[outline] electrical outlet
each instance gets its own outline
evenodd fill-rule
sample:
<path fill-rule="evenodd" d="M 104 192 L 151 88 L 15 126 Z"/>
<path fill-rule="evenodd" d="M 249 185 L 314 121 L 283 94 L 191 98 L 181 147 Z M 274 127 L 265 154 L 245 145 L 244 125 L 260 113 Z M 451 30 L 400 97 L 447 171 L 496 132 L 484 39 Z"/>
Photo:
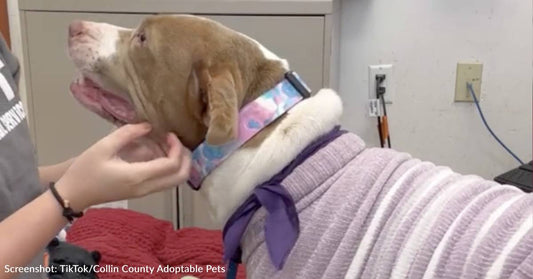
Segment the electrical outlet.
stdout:
<path fill-rule="evenodd" d="M 474 102 L 472 96 L 467 87 L 467 82 L 471 83 L 477 99 L 480 100 L 481 87 L 483 64 L 481 63 L 457 63 L 457 71 L 455 93 L 455 102 Z"/>
<path fill-rule="evenodd" d="M 392 64 L 384 64 L 382 65 L 370 65 L 369 68 L 369 100 L 375 99 L 377 98 L 376 93 L 376 76 L 381 74 L 385 75 L 385 79 L 381 85 L 385 87 L 386 91 L 384 97 L 386 103 L 391 104 L 393 100 L 394 91 L 393 66 Z"/>

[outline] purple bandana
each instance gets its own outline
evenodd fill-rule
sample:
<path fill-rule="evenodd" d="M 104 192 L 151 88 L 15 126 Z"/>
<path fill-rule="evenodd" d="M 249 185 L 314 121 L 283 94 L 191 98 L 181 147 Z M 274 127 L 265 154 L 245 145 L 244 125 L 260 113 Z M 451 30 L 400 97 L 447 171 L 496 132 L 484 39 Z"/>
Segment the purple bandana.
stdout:
<path fill-rule="evenodd" d="M 281 182 L 298 166 L 317 151 L 346 132 L 337 126 L 331 131 L 315 140 L 309 145 L 292 161 L 280 172 L 269 180 L 256 187 L 251 195 L 233 214 L 226 223 L 223 231 L 224 253 L 224 261 L 226 262 L 230 260 L 237 263 L 241 263 L 241 253 L 240 242 L 248 224 L 252 218 L 254 214 L 261 206 L 265 207 L 268 213 L 265 224 L 265 239 L 269 255 L 274 266 L 279 270 L 283 267 L 285 261 L 296 241 L 299 233 L 299 220 L 293 199 L 283 186 Z"/>

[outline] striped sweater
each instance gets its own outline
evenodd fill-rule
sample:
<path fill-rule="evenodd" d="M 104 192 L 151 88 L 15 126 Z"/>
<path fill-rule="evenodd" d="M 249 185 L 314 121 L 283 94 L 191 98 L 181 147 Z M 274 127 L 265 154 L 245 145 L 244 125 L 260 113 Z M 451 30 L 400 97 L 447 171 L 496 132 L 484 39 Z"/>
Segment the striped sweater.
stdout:
<path fill-rule="evenodd" d="M 242 240 L 243 260 L 247 267 L 248 278 L 479 278 L 533 278 L 533 195 L 524 193 L 511 186 L 503 186 L 476 176 L 466 176 L 458 174 L 449 169 L 415 159 L 406 154 L 387 149 L 365 148 L 362 140 L 353 134 L 345 134 L 314 154 L 293 171 L 282 183 L 293 197 L 300 219 L 300 235 L 282 270 L 277 271 L 270 261 L 264 239 L 263 229 L 266 211 L 261 208 L 255 215 L 249 225 Z"/>

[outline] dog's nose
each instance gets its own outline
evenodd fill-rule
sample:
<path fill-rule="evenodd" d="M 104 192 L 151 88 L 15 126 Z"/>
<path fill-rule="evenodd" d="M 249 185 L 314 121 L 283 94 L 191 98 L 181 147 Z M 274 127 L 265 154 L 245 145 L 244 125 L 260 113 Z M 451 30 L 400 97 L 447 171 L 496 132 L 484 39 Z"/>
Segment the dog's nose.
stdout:
<path fill-rule="evenodd" d="M 71 23 L 69 27 L 69 35 L 70 37 L 74 37 L 80 35 L 82 35 L 85 31 L 85 25 L 83 21 L 77 20 Z"/>

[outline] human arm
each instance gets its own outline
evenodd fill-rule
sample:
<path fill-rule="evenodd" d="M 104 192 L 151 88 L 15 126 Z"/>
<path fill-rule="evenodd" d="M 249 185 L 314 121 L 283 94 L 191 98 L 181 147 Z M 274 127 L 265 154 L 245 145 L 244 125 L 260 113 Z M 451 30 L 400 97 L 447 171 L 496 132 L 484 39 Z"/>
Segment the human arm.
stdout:
<path fill-rule="evenodd" d="M 128 162 L 134 162 L 147 161 L 164 156 L 165 154 L 162 146 L 153 140 L 147 137 L 140 137 L 133 140 L 118 152 L 119 157 Z M 51 182 L 55 182 L 59 180 L 74 161 L 76 157 L 74 157 L 60 163 L 52 165 L 39 166 L 38 170 L 40 183 L 41 185 L 48 186 Z M 112 130 L 116 132 L 116 129 Z"/>
<path fill-rule="evenodd" d="M 8 272 L 7 267 L 23 267 L 44 248 L 49 241 L 66 225 L 67 221 L 62 215 L 62 208 L 49 191 L 47 191 L 8 217 L 0 223 L 0 279 L 14 278 L 17 274 Z"/>
<path fill-rule="evenodd" d="M 59 180 L 70 166 L 75 159 L 74 157 L 63 162 L 56 164 L 52 165 L 40 166 L 38 168 L 40 184 L 45 186 L 50 184 L 51 182 L 55 182 Z"/>
<path fill-rule="evenodd" d="M 64 200 L 68 200 L 75 211 L 80 211 L 92 205 L 112 201 L 138 197 L 154 192 L 177 186 L 187 179 L 190 167 L 190 154 L 179 142 L 175 135 L 171 134 L 167 137 L 168 152 L 166 156 L 145 162 L 127 163 L 115 155 L 131 141 L 148 133 L 150 128 L 144 124 L 124 126 L 98 142 L 83 153 L 76 159 L 56 184 L 56 189 Z M 49 190 L 10 216 L 0 223 L 0 279 L 11 278 L 16 274 L 6 273 L 5 266 L 8 265 L 13 267 L 24 266 L 66 225 L 66 220 L 62 215 L 62 209 Z"/>

